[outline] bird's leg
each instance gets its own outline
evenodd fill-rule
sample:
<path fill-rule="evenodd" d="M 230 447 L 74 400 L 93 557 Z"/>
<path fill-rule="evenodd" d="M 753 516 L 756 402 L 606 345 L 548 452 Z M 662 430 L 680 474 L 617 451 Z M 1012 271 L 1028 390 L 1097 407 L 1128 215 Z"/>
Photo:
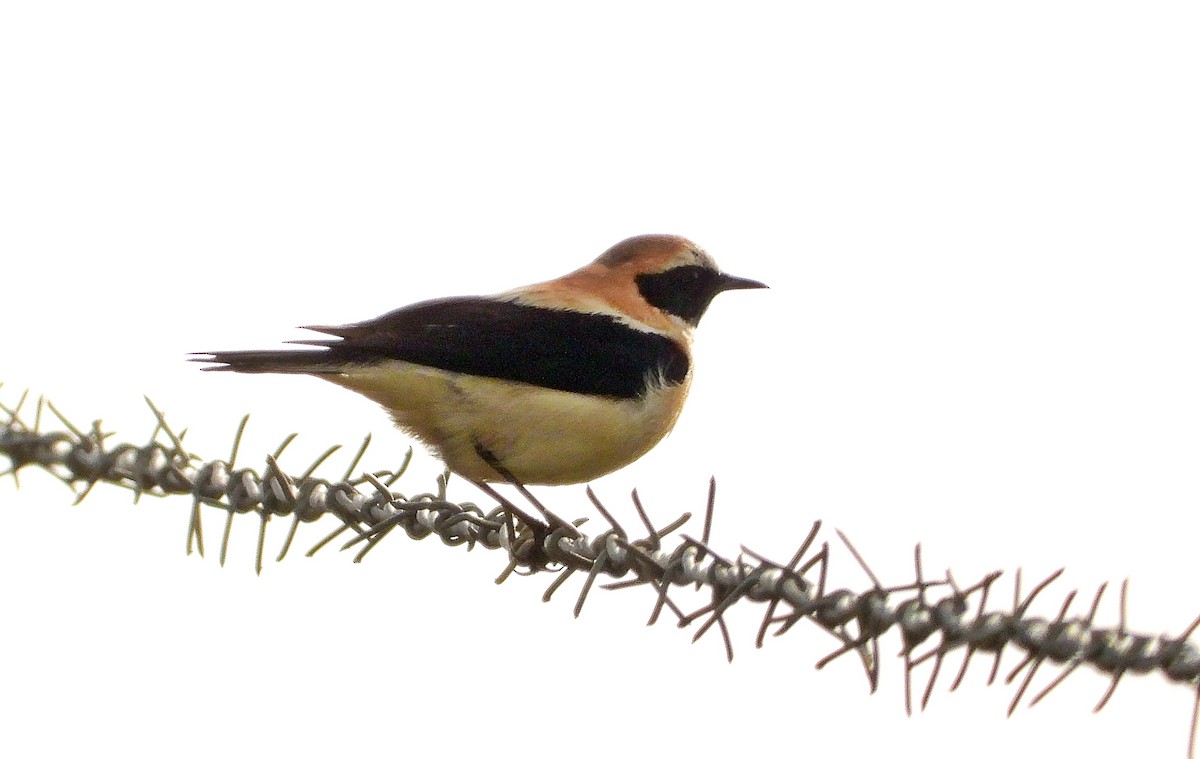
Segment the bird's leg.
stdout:
<path fill-rule="evenodd" d="M 476 442 L 475 449 L 480 458 L 501 476 L 506 481 L 513 485 L 522 495 L 543 517 L 549 526 L 564 530 L 572 537 L 579 537 L 580 534 L 576 526 L 555 514 L 544 506 L 540 502 L 512 472 L 502 465 L 494 454 L 480 443 Z M 540 520 L 533 519 L 484 483 L 476 482 L 478 486 L 530 525 L 540 524 Z"/>
<path fill-rule="evenodd" d="M 486 494 L 497 501 L 510 516 L 514 515 L 523 523 L 533 529 L 547 530 L 548 526 L 541 520 L 536 518 L 519 508 L 508 499 L 497 491 L 486 481 L 471 479 L 472 483 Z"/>

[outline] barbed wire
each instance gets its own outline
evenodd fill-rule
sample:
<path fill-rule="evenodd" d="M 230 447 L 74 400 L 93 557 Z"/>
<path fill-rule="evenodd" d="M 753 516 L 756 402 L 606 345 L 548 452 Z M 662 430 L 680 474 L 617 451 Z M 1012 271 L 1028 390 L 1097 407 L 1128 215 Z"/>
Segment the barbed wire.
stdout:
<path fill-rule="evenodd" d="M 487 492 L 498 501 L 492 509 L 446 500 L 446 476 L 439 477 L 437 491 L 408 497 L 391 489 L 409 465 L 411 450 L 396 470 L 365 471 L 354 477 L 371 441 L 366 437 L 340 478 L 328 481 L 315 473 L 340 446 L 330 447 L 297 476 L 287 474 L 277 461 L 296 435 L 286 438 L 259 468 L 235 465 L 248 417 L 242 419 L 228 459 L 205 459 L 188 452 L 161 412 L 147 399 L 157 423 L 146 444 L 114 443 L 96 420 L 86 430 L 72 423 L 49 402 L 39 398 L 30 423 L 21 416 L 29 397 L 26 391 L 13 408 L 0 403 L 0 452 L 10 460 L 1 477 L 35 467 L 71 487 L 78 504 L 100 483 L 132 489 L 134 496 L 188 496 L 192 502 L 185 549 L 204 554 L 203 505 L 226 512 L 219 556 L 225 562 L 233 518 L 240 514 L 256 514 L 259 523 L 255 567 L 261 573 L 267 527 L 274 517 L 292 517 L 278 562 L 288 554 L 299 525 L 330 515 L 342 523 L 307 551 L 310 556 L 341 536 L 357 563 L 398 528 L 416 541 L 436 534 L 445 545 L 505 551 L 508 560 L 496 583 L 516 574 L 536 576 L 557 572 L 542 597 L 547 602 L 576 572 L 585 575 L 573 609 L 577 617 L 602 574 L 609 590 L 648 586 L 654 596 L 649 625 L 669 610 L 679 627 L 694 627 L 693 642 L 717 628 L 729 660 L 733 659 L 733 643 L 724 614 L 742 601 L 766 605 L 754 641 L 758 648 L 805 620 L 835 637 L 839 647 L 816 663 L 818 670 L 849 652 L 858 655 L 873 693 L 880 677 L 879 641 L 895 627 L 899 632 L 904 669 L 905 710 L 913 710 L 912 674 L 928 662 L 930 671 L 918 705 L 927 707 L 947 654 L 960 649 L 966 653 L 949 690 L 958 689 L 976 652 L 994 656 L 987 684 L 996 681 L 1004 651 L 1011 646 L 1024 656 L 1003 680 L 1008 685 L 1020 678 L 1007 712 L 1013 714 L 1045 662 L 1060 667 L 1057 675 L 1028 701 L 1032 707 L 1084 665 L 1109 677 L 1109 684 L 1093 710 L 1103 709 L 1126 674 L 1160 673 L 1167 681 L 1196 691 L 1187 755 L 1195 758 L 1197 724 L 1200 719 L 1200 647 L 1188 640 L 1200 625 L 1199 616 L 1179 636 L 1134 633 L 1127 627 L 1127 581 L 1121 584 L 1118 626 L 1102 627 L 1094 622 L 1108 583 L 1099 586 L 1085 616 L 1067 616 L 1079 592 L 1069 591 L 1054 619 L 1029 614 L 1034 600 L 1063 574 L 1060 568 L 1022 595 L 1021 571 L 1016 571 L 1011 610 L 987 610 L 989 597 L 1002 572 L 992 572 L 963 588 L 948 570 L 943 580 L 927 578 L 919 544 L 914 550 L 914 581 L 885 587 L 843 532 L 835 533 L 872 583 L 866 590 L 826 587 L 832 551 L 827 540 L 815 548 L 822 524 L 816 521 L 788 562 L 776 562 L 743 546 L 733 560 L 718 554 L 709 543 L 715 504 L 715 481 L 710 484 L 700 538 L 679 534 L 672 547 L 665 542 L 690 520 L 689 513 L 662 527 L 653 526 L 635 490 L 631 498 L 646 535 L 634 539 L 588 487 L 587 496 L 609 528 L 590 538 L 579 529 L 587 520 L 565 521 L 551 514 L 522 489 L 547 520 L 532 517 L 493 489 Z M 687 586 L 707 592 L 707 602 L 685 612 L 671 590 Z M 65 429 L 44 432 L 41 428 L 47 409 Z"/>

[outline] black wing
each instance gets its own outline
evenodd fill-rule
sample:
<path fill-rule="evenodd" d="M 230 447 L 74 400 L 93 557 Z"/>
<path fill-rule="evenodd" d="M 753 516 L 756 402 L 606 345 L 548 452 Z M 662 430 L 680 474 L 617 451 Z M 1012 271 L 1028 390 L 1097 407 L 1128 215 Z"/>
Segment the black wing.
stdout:
<path fill-rule="evenodd" d="M 344 364 L 370 364 L 391 358 L 455 372 L 515 381 L 569 392 L 620 398 L 634 398 L 644 394 L 651 379 L 675 383 L 683 382 L 689 369 L 689 359 L 683 347 L 664 335 L 636 330 L 607 315 L 538 307 L 480 297 L 462 297 L 427 301 L 402 308 L 366 322 L 336 327 L 307 327 L 340 339 L 298 341 L 325 349 L 320 351 L 252 351 L 212 352 L 210 361 L 227 365 L 210 369 L 250 372 L 334 372 Z"/>

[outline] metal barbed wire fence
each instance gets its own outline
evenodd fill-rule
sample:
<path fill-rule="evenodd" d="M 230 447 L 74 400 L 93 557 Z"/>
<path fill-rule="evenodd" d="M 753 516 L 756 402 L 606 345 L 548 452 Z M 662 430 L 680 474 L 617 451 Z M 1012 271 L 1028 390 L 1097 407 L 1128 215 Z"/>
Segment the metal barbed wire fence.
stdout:
<path fill-rule="evenodd" d="M 881 672 L 880 638 L 898 629 L 904 666 L 905 710 L 913 713 L 913 673 L 926 664 L 929 674 L 918 702 L 925 709 L 948 653 L 963 649 L 963 660 L 949 690 L 958 689 L 976 652 L 993 655 L 988 685 L 997 679 L 1003 654 L 1010 646 L 1023 656 L 1002 681 L 1017 684 L 1008 709 L 1010 716 L 1021 703 L 1043 663 L 1058 666 L 1058 673 L 1028 701 L 1035 706 L 1077 669 L 1086 667 L 1108 676 L 1109 683 L 1093 710 L 1105 707 L 1125 675 L 1158 672 L 1168 682 L 1195 689 L 1187 756 L 1195 758 L 1200 707 L 1200 647 L 1188 640 L 1200 625 L 1199 616 L 1178 636 L 1131 632 L 1126 619 L 1127 582 L 1121 585 L 1118 626 L 1108 628 L 1094 622 L 1108 584 L 1099 586 L 1085 616 L 1067 616 L 1079 592 L 1067 592 L 1057 615 L 1050 619 L 1030 614 L 1031 605 L 1065 570 L 1057 570 L 1023 594 L 1021 572 L 1016 571 L 1010 610 L 987 610 L 988 599 L 1002 572 L 990 572 L 971 585 L 961 586 L 949 570 L 939 579 L 927 578 L 918 544 L 914 551 L 914 578 L 905 584 L 885 586 L 844 534 L 834 532 L 872 584 L 864 590 L 826 587 L 832 555 L 829 541 L 817 541 L 822 524 L 816 521 L 788 562 L 774 561 L 744 546 L 733 560 L 716 553 L 709 541 L 715 504 L 715 482 L 711 482 L 700 538 L 676 534 L 691 517 L 687 513 L 665 526 L 653 526 L 634 491 L 632 499 L 646 536 L 633 538 L 588 487 L 587 495 L 609 529 L 590 537 L 579 529 L 587 519 L 561 520 L 517 485 L 543 519 L 533 516 L 492 490 L 496 505 L 486 512 L 476 504 L 447 501 L 445 476 L 439 478 L 437 492 L 407 497 L 390 489 L 405 471 L 412 451 L 396 470 L 365 471 L 354 477 L 371 441 L 367 436 L 338 480 L 319 478 L 315 472 L 340 446 L 329 448 L 297 476 L 285 472 L 278 460 L 296 435 L 287 437 L 260 467 L 237 467 L 238 449 L 248 416 L 238 429 L 228 459 L 205 459 L 189 452 L 158 409 L 147 399 L 157 423 L 147 443 L 112 443 L 98 420 L 85 429 L 72 423 L 47 400 L 36 401 L 30 422 L 22 415 L 28 400 L 27 391 L 12 408 L 0 403 L 0 451 L 10 462 L 0 475 L 18 478 L 27 467 L 44 471 L 71 488 L 80 504 L 97 485 L 117 485 L 141 495 L 192 497 L 186 547 L 204 555 L 203 505 L 225 513 L 219 558 L 224 565 L 234 516 L 254 514 L 258 520 L 255 570 L 261 573 L 267 527 L 273 517 L 292 517 L 278 560 L 288 555 L 299 525 L 332 516 L 342 523 L 306 552 L 310 556 L 342 536 L 358 562 L 398 529 L 417 541 L 436 534 L 445 545 L 504 551 L 508 561 L 496 580 L 556 573 L 542 597 L 547 602 L 576 573 L 584 575 L 573 609 L 578 617 L 597 580 L 604 575 L 609 590 L 647 586 L 655 595 L 649 625 L 669 612 L 679 627 L 694 627 L 693 642 L 716 628 L 732 661 L 734 645 L 724 616 L 735 604 L 756 603 L 765 607 L 755 637 L 756 648 L 807 621 L 833 636 L 840 645 L 815 665 L 819 669 L 851 651 L 860 659 L 873 693 Z M 685 612 L 676 591 L 690 585 L 709 596 L 700 607 Z M 64 429 L 43 431 L 48 410 Z"/>

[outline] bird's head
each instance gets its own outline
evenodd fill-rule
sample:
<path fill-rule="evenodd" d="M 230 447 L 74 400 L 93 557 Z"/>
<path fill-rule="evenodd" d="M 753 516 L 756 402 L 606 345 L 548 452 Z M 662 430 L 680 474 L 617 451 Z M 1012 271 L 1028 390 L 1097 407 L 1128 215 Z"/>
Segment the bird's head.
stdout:
<path fill-rule="evenodd" d="M 617 280 L 632 280 L 640 297 L 650 306 L 695 327 L 716 295 L 727 290 L 765 288 L 764 283 L 722 273 L 712 258 L 696 244 L 678 235 L 648 234 L 629 238 L 609 248 L 589 268 L 605 269 Z"/>

